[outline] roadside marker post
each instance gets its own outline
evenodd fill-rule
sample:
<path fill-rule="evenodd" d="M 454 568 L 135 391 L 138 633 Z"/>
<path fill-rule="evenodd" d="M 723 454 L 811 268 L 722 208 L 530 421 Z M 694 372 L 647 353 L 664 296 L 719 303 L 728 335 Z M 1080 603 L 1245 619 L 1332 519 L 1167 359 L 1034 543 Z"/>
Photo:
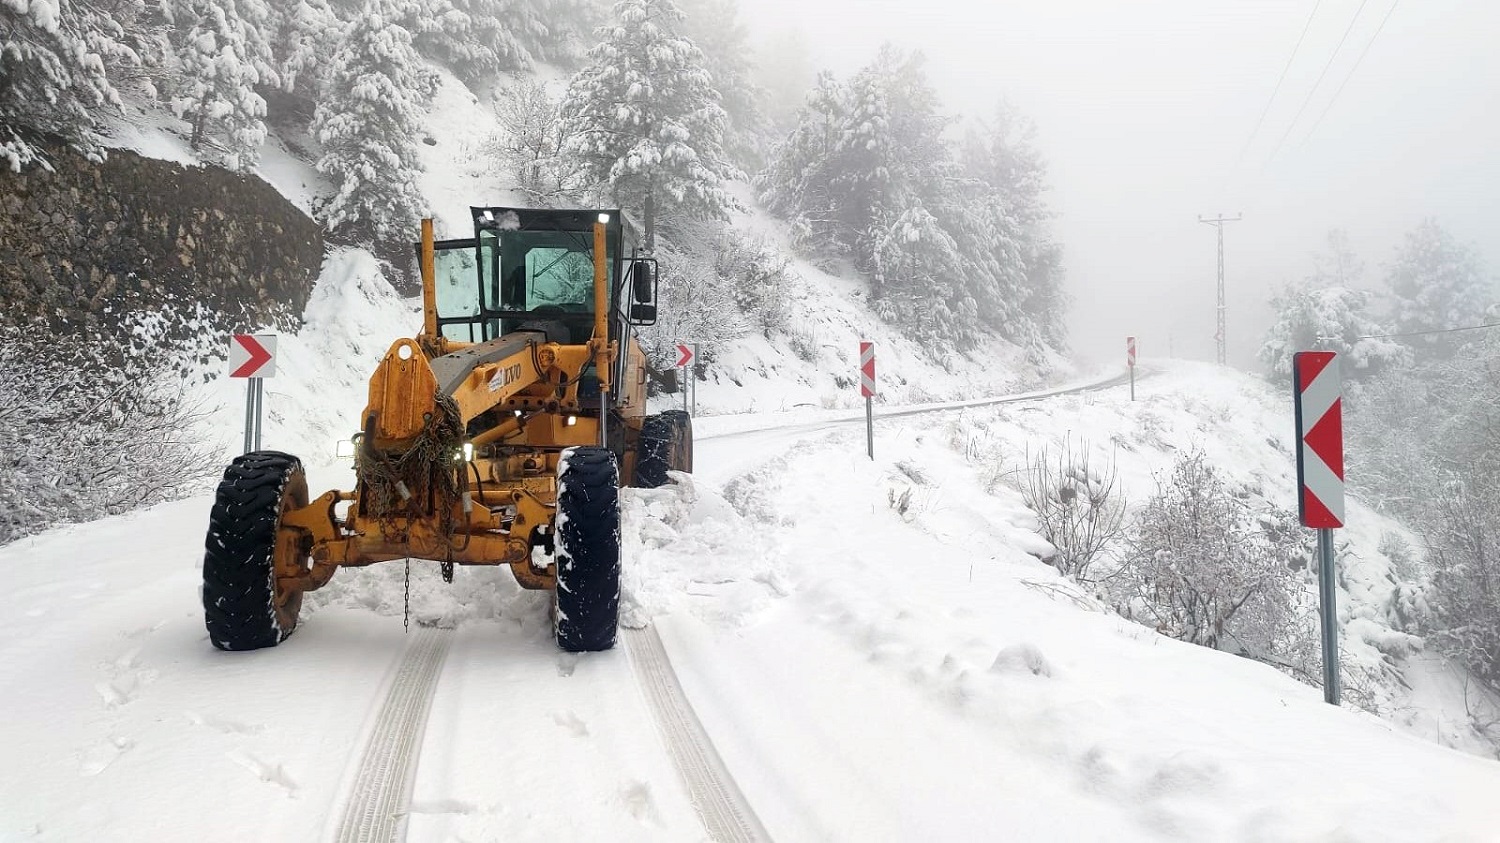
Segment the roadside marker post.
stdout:
<path fill-rule="evenodd" d="M 683 396 L 683 412 L 689 412 L 689 392 L 694 386 L 692 382 L 692 371 L 689 366 L 696 356 L 696 343 L 691 346 L 680 342 L 675 346 L 680 355 L 675 365 L 682 370 L 683 383 L 682 388 Z M 695 406 L 695 395 L 693 401 Z"/>
<path fill-rule="evenodd" d="M 1325 701 L 1339 706 L 1341 694 L 1337 639 L 1337 619 L 1333 530 L 1345 526 L 1344 486 L 1345 482 L 1343 446 L 1341 381 L 1337 353 L 1324 351 L 1296 352 L 1293 361 L 1297 442 L 1296 447 L 1299 515 L 1302 525 L 1317 530 L 1319 566 L 1319 594 Z"/>
<path fill-rule="evenodd" d="M 874 461 L 873 428 L 873 398 L 876 393 L 875 362 L 874 342 L 861 341 L 860 350 L 861 393 L 865 399 L 867 414 L 867 451 L 870 459 Z"/>
<path fill-rule="evenodd" d="M 232 334 L 229 349 L 229 360 L 230 378 L 247 378 L 247 391 L 244 453 L 260 450 L 262 441 L 263 379 L 273 377 L 276 371 L 276 346 L 277 336 L 273 334 L 259 335 Z"/>
<path fill-rule="evenodd" d="M 1130 398 L 1132 402 L 1135 401 L 1135 383 L 1134 374 L 1136 363 L 1137 350 L 1136 349 L 1136 338 L 1130 335 L 1127 339 L 1127 362 L 1130 378 Z"/>

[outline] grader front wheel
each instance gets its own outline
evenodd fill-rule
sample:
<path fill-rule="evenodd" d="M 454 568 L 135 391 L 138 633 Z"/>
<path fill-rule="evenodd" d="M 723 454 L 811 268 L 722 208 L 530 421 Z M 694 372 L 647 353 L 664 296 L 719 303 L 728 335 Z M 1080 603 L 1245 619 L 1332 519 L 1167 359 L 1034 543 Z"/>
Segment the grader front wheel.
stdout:
<path fill-rule="evenodd" d="M 265 451 L 246 454 L 235 459 L 219 484 L 205 545 L 203 599 L 206 626 L 213 646 L 225 650 L 247 650 L 275 646 L 295 631 L 302 600 L 302 592 L 286 592 L 278 588 L 276 573 L 278 557 L 285 568 L 292 557 L 306 556 L 298 539 L 279 530 L 284 513 L 308 505 L 308 489 L 303 467 L 297 458 L 280 452 Z"/>
<path fill-rule="evenodd" d="M 555 634 L 559 646 L 568 652 L 606 651 L 615 645 L 618 627 L 621 562 L 620 557 L 618 468 L 614 454 L 603 447 L 578 447 L 567 450 L 559 477 L 556 560 L 557 569 Z"/>

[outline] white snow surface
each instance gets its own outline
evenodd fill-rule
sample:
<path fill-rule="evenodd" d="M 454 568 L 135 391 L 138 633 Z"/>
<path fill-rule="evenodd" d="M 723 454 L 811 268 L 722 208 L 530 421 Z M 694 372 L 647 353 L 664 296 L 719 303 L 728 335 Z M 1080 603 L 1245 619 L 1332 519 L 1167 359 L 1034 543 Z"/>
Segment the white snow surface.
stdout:
<path fill-rule="evenodd" d="M 699 420 L 696 473 L 661 489 L 625 492 L 626 625 L 656 624 L 695 710 L 760 818 L 776 840 L 889 839 L 1395 841 L 1496 839 L 1500 764 L 1438 746 L 1389 721 L 1322 703 L 1320 692 L 1263 665 L 1163 638 L 1104 610 L 1032 555 L 1046 550 L 1017 494 L 1003 483 L 986 492 L 989 461 L 1073 430 L 1101 442 L 1120 432 L 1123 472 L 1131 478 L 1163 463 L 1152 437 L 1185 442 L 1196 429 L 1215 458 L 1275 477 L 1284 473 L 1243 415 L 1262 405 L 1252 382 L 1206 366 L 1171 365 L 1141 383 L 1135 405 L 1121 389 L 879 421 L 875 461 L 868 460 L 859 421 L 714 418 Z M 208 645 L 196 596 L 208 497 L 42 534 L 0 549 L 13 597 L 0 610 L 0 739 L 11 762 L 0 767 L 0 839 L 317 840 L 326 831 L 403 644 L 401 564 L 344 571 L 307 601 L 302 628 L 278 649 L 222 654 Z M 575 657 L 551 643 L 547 594 L 521 591 L 504 572 L 463 568 L 447 587 L 429 562 L 413 564 L 412 619 L 455 630 L 421 752 L 411 807 L 409 840 L 701 840 L 704 834 L 653 726 L 623 649 Z M 903 516 L 890 507 L 890 491 L 913 487 L 915 505 Z M 314 469 L 313 489 L 347 481 L 346 469 Z M 1340 595 L 1351 618 L 1368 605 L 1353 591 Z M 989 430 L 998 452 L 973 441 Z"/>

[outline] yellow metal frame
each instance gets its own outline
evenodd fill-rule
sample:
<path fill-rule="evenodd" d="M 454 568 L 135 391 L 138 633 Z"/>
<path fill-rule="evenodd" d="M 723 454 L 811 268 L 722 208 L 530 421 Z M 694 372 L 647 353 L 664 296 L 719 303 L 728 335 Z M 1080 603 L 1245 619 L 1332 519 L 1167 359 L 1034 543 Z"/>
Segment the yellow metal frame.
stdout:
<path fill-rule="evenodd" d="M 491 425 L 467 439 L 473 458 L 455 455 L 472 486 L 462 499 L 434 501 L 430 512 L 392 517 L 368 512 L 359 486 L 352 492 L 334 490 L 283 514 L 276 558 L 277 593 L 290 596 L 323 587 L 339 567 L 355 567 L 404 558 L 418 558 L 464 565 L 508 565 L 523 588 L 554 589 L 556 570 L 532 565 L 533 546 L 546 546 L 555 518 L 558 464 L 566 447 L 597 444 L 600 438 L 599 407 L 579 403 L 580 376 L 591 361 L 603 394 L 612 394 L 611 372 L 620 348 L 609 340 L 608 285 L 610 281 L 603 223 L 594 224 L 594 327 L 588 344 L 528 343 L 523 351 L 473 368 L 449 394 L 463 426 L 485 417 Z M 424 293 L 423 331 L 415 338 L 394 341 L 372 376 L 364 419 L 374 421 L 363 447 L 396 452 L 419 436 L 439 409 L 437 379 L 430 360 L 473 345 L 448 341 L 439 332 L 435 292 L 435 239 L 432 220 L 422 220 L 419 261 Z M 645 411 L 645 357 L 633 338 L 628 345 L 624 394 L 614 407 L 625 423 L 625 477 L 634 469 L 634 445 Z"/>

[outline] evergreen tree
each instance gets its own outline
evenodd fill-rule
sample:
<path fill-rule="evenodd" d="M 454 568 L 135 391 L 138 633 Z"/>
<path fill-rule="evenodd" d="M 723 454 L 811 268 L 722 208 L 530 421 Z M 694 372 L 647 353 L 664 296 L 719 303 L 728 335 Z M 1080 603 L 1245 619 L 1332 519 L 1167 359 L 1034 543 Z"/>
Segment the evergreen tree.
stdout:
<path fill-rule="evenodd" d="M 328 0 L 292 0 L 285 5 L 277 5 L 273 23 L 276 69 L 281 89 L 289 93 L 299 93 L 315 102 L 326 84 L 330 57 L 334 55 L 343 31 L 343 25 Z"/>
<path fill-rule="evenodd" d="M 791 224 L 793 248 L 812 259 L 843 254 L 854 240 L 857 230 L 843 230 L 839 225 L 833 185 L 837 163 L 834 153 L 836 143 L 848 121 L 848 91 L 831 73 L 824 72 L 818 76 L 793 129 L 771 152 L 769 165 L 754 181 L 760 201 L 769 211 L 787 218 Z"/>
<path fill-rule="evenodd" d="M 1288 287 L 1271 301 L 1278 315 L 1258 354 L 1270 373 L 1279 376 L 1291 375 L 1293 356 L 1296 352 L 1315 349 L 1336 351 L 1340 354 L 1344 376 L 1352 379 L 1369 376 L 1387 367 L 1404 363 L 1409 356 L 1405 348 L 1393 340 L 1376 338 L 1389 332 L 1367 313 L 1371 297 L 1368 292 L 1342 287 L 1303 287 Z"/>
<path fill-rule="evenodd" d="M 417 146 L 423 116 L 418 101 L 432 86 L 412 45 L 412 34 L 393 21 L 395 9 L 376 0 L 353 22 L 332 62 L 328 95 L 316 110 L 312 130 L 325 150 L 316 167 L 331 178 L 337 191 L 320 209 L 327 229 L 342 238 L 359 242 L 404 240 L 426 208 L 415 178 L 421 169 Z"/>
<path fill-rule="evenodd" d="M 173 26 L 172 45 L 177 62 L 176 84 L 170 101 L 175 114 L 191 123 L 190 143 L 194 150 L 203 150 L 213 132 L 221 133 L 222 152 L 212 157 L 231 169 L 250 169 L 266 136 L 266 102 L 254 87 L 260 84 L 275 85 L 277 81 L 267 33 L 271 23 L 269 8 L 260 0 L 168 0 L 162 6 Z"/>
<path fill-rule="evenodd" d="M 36 162 L 48 166 L 38 143 L 51 137 L 98 161 L 104 154 L 98 134 L 100 112 L 120 105 L 118 93 L 106 74 L 106 60 L 127 52 L 120 39 L 125 35 L 119 22 L 73 0 L 54 2 L 0 3 L 0 156 L 15 173 Z"/>
<path fill-rule="evenodd" d="M 1388 274 L 1387 283 L 1395 299 L 1394 323 L 1398 333 L 1431 332 L 1482 324 L 1488 307 L 1495 301 L 1491 280 L 1485 276 L 1478 257 L 1469 246 L 1457 242 L 1436 221 L 1428 219 L 1408 234 Z M 1462 335 L 1432 334 L 1407 339 L 1420 359 L 1444 358 L 1452 355 L 1462 341 Z"/>
<path fill-rule="evenodd" d="M 874 288 L 883 292 L 876 302 L 876 311 L 885 320 L 902 327 L 907 334 L 920 341 L 936 343 L 948 341 L 960 348 L 972 347 L 977 339 L 977 304 L 962 283 L 963 261 L 956 243 L 934 216 L 917 202 L 888 224 L 872 227 L 872 261 Z"/>
<path fill-rule="evenodd" d="M 721 148 L 726 118 L 698 47 L 676 33 L 683 16 L 671 0 L 621 0 L 614 5 L 614 24 L 603 29 L 604 40 L 588 52 L 590 64 L 573 77 L 563 104 L 563 119 L 568 138 L 565 151 L 604 200 L 634 210 L 645 209 L 649 241 L 654 207 L 668 224 L 675 217 L 723 218 L 735 204 L 721 183 L 735 174 Z"/>
<path fill-rule="evenodd" d="M 419 3 L 409 3 L 405 25 L 413 33 L 415 50 L 452 69 L 459 78 L 472 85 L 491 78 L 501 69 L 522 69 L 531 67 L 531 56 L 518 39 L 512 24 L 517 0 L 429 0 Z"/>
<path fill-rule="evenodd" d="M 725 147 L 742 167 L 756 165 L 763 154 L 768 124 L 762 108 L 765 93 L 751 80 L 754 67 L 748 31 L 740 18 L 738 0 L 685 0 L 683 8 L 686 16 L 682 28 L 683 35 L 699 46 L 705 56 L 706 66 L 727 115 Z"/>
<path fill-rule="evenodd" d="M 1300 285 L 1288 286 L 1270 302 L 1278 315 L 1257 355 L 1275 377 L 1291 375 L 1293 355 L 1299 351 L 1318 349 L 1339 352 L 1345 378 L 1366 379 L 1393 366 L 1408 365 L 1411 355 L 1398 341 L 1380 337 L 1392 331 L 1371 315 L 1372 294 L 1357 287 L 1363 275 L 1363 264 L 1350 246 L 1347 233 L 1336 229 L 1328 233 L 1326 250 L 1313 256 L 1314 270 Z"/>
<path fill-rule="evenodd" d="M 846 258 L 869 277 L 875 309 L 901 326 L 922 323 L 916 330 L 925 338 L 943 338 L 964 349 L 988 330 L 1041 354 L 1062 347 L 1066 341 L 1060 251 L 1048 232 L 1049 213 L 1042 198 L 1045 169 L 1022 124 L 1008 114 L 957 150 L 944 140 L 950 121 L 940 113 L 938 98 L 925 77 L 921 59 L 885 47 L 875 61 L 842 85 L 827 73 L 819 77 L 792 131 L 778 144 L 754 186 L 767 209 L 789 220 L 794 249 L 815 258 Z"/>

